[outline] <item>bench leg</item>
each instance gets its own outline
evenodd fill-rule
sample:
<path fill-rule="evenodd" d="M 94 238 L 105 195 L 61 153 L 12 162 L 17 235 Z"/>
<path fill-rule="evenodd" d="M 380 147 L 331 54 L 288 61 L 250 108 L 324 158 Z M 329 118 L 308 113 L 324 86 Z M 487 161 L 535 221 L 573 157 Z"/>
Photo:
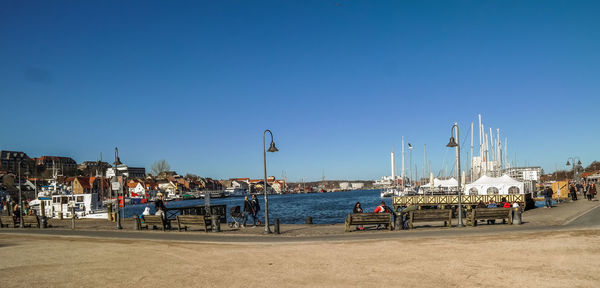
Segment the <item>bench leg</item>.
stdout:
<path fill-rule="evenodd" d="M 350 219 L 346 218 L 345 223 L 345 232 L 350 232 L 350 225 L 349 220 Z"/>

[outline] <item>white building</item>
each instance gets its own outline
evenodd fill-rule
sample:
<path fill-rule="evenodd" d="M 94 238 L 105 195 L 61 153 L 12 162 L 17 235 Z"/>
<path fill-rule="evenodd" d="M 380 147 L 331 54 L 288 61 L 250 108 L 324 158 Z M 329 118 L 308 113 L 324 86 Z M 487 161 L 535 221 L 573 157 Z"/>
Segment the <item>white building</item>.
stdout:
<path fill-rule="evenodd" d="M 339 186 L 341 190 L 349 190 L 351 186 L 349 182 L 342 182 L 338 184 L 340 185 Z"/>
<path fill-rule="evenodd" d="M 358 190 L 363 188 L 364 187 L 364 183 L 358 182 L 353 182 L 355 183 L 351 183 L 351 186 L 353 190 Z"/>

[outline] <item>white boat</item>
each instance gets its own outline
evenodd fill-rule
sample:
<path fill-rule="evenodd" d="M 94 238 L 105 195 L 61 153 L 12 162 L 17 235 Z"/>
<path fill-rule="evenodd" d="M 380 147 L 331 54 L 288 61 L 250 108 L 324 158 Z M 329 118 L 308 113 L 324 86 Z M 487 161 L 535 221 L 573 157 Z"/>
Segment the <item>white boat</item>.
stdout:
<path fill-rule="evenodd" d="M 101 218 L 102 216 L 107 217 L 106 209 L 102 203 L 98 199 L 98 195 L 95 193 L 87 194 L 74 194 L 66 195 L 68 194 L 53 195 L 50 197 L 39 197 L 38 199 L 32 200 L 29 204 L 32 209 L 39 211 L 41 208 L 41 202 L 44 202 L 45 216 L 51 218 L 58 218 L 60 213 L 65 218 L 71 217 L 71 207 L 73 205 L 76 216 L 80 218 Z"/>
<path fill-rule="evenodd" d="M 226 197 L 240 197 L 248 195 L 248 194 L 245 189 L 237 187 L 237 188 L 230 187 L 225 189 L 224 193 Z"/>

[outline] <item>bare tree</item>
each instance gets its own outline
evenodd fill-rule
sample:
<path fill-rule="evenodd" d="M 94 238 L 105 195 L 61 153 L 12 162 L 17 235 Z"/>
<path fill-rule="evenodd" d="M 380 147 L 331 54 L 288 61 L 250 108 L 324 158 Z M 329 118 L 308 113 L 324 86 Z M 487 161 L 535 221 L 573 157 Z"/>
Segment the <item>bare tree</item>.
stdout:
<path fill-rule="evenodd" d="M 165 172 L 170 170 L 170 166 L 166 160 L 163 159 L 155 162 L 154 163 L 151 168 L 151 171 L 154 176 L 158 176 L 161 172 Z"/>

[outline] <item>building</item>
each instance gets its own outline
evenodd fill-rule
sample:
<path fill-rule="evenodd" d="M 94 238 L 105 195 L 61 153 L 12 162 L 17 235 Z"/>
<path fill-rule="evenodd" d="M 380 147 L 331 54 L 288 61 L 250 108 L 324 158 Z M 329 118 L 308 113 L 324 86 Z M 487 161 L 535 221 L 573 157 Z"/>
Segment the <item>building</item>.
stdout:
<path fill-rule="evenodd" d="M 359 190 L 364 188 L 364 183 L 360 182 L 355 182 L 351 183 L 351 186 L 353 190 Z"/>
<path fill-rule="evenodd" d="M 67 176 L 72 176 L 76 175 L 78 167 L 77 163 L 73 159 L 69 157 L 55 156 L 42 156 L 38 158 L 34 158 L 37 168 L 43 171 L 47 170 L 51 171 L 55 169 L 60 172 L 57 174 L 61 174 Z"/>
<path fill-rule="evenodd" d="M 73 178 L 72 179 L 72 190 L 73 194 L 83 194 L 92 193 L 92 189 L 93 187 L 89 177 L 75 177 Z"/>
<path fill-rule="evenodd" d="M 504 170 L 504 174 L 506 174 L 512 178 L 519 181 L 525 181 L 529 180 L 538 181 L 543 173 L 544 172 L 542 168 L 538 166 L 534 166 L 532 167 L 514 167 L 508 168 Z"/>
<path fill-rule="evenodd" d="M 129 167 L 126 165 L 120 165 L 117 167 L 118 175 L 123 175 L 129 178 L 141 178 L 141 179 L 145 178 L 146 174 L 145 172 L 145 168 L 133 167 Z M 111 167 L 106 170 L 106 177 L 111 177 L 115 176 L 114 169 L 114 167 Z"/>
<path fill-rule="evenodd" d="M 19 162 L 20 164 L 20 173 L 24 173 L 27 172 L 31 173 L 34 169 L 35 165 L 35 161 L 29 157 L 26 153 L 18 151 L 10 151 L 2 150 L 0 153 L 0 170 L 8 173 L 12 173 L 16 175 L 19 173 Z"/>
<path fill-rule="evenodd" d="M 81 171 L 82 175 L 90 175 L 95 176 L 105 172 L 105 170 L 112 166 L 107 162 L 97 161 L 85 161 L 82 163 L 77 165 L 77 169 Z"/>

